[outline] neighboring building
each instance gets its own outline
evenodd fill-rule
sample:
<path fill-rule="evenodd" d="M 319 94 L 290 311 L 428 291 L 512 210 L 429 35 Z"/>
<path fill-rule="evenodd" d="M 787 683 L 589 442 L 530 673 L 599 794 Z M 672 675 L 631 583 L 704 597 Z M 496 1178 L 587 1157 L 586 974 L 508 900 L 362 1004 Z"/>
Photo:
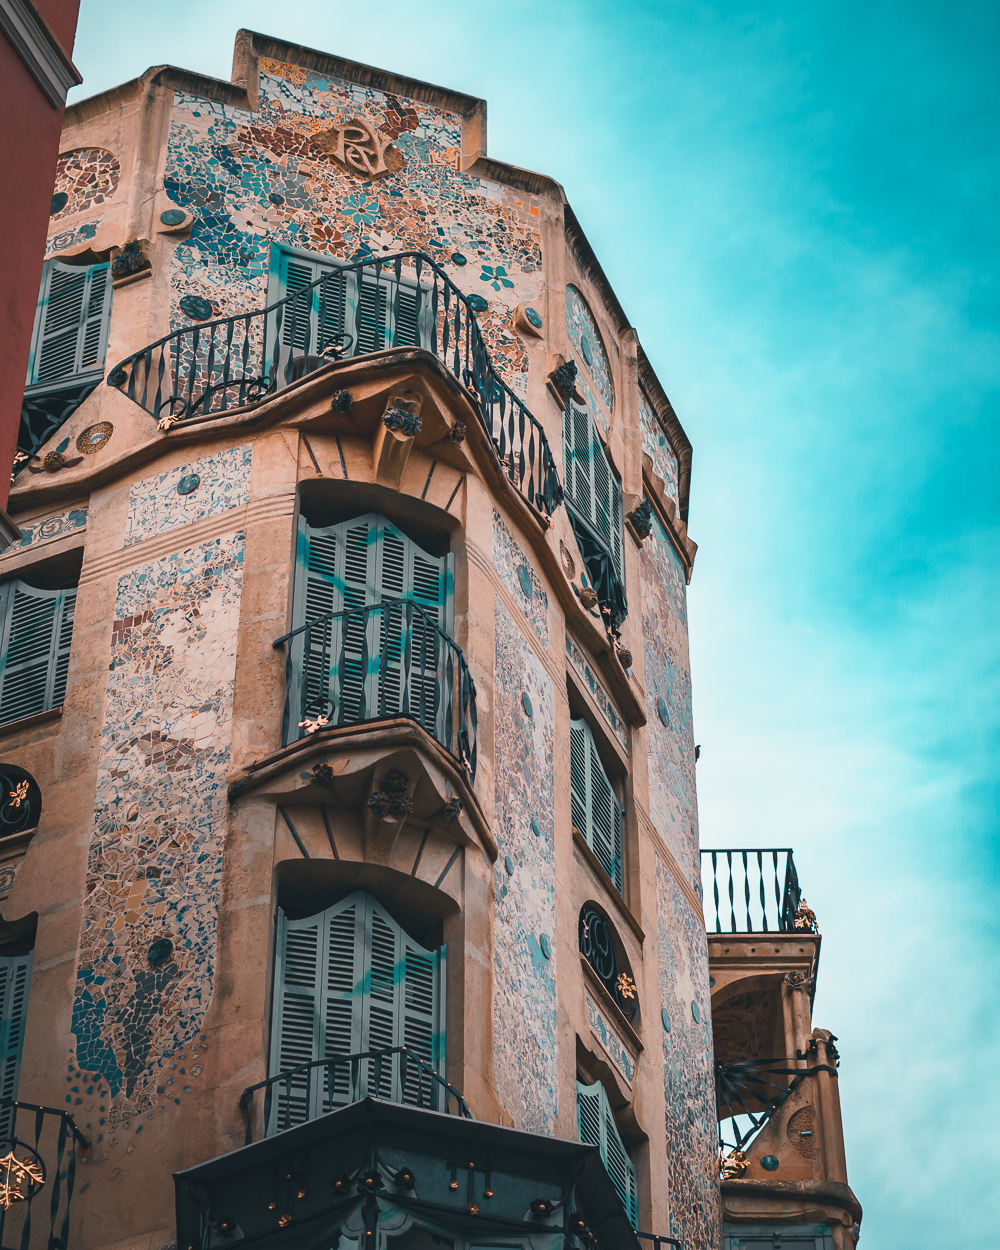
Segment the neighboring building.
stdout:
<path fill-rule="evenodd" d="M 241 31 L 232 84 L 163 67 L 68 110 L 35 346 L 37 452 L 10 496 L 25 537 L 0 563 L 5 668 L 0 693 L 2 958 L 8 974 L 0 1071 L 14 1130 L 49 1168 L 45 1186 L 27 1174 L 7 1215 L 12 1245 L 31 1209 L 36 1243 L 81 1248 L 248 1247 L 632 1247 L 641 1238 L 692 1249 L 762 1245 L 850 1250 L 859 1213 L 844 1176 L 832 1046 L 808 1021 L 817 947 L 788 858 L 773 857 L 780 937 L 705 940 L 685 600 L 695 549 L 686 532 L 691 447 L 557 183 L 487 158 L 483 101 Z M 720 1181 L 712 1028 L 719 999 L 727 1091 L 757 1080 L 744 1062 L 802 1054 L 765 1068 L 781 1103 Z"/>
<path fill-rule="evenodd" d="M 52 189 L 67 91 L 83 80 L 70 61 L 80 0 L 0 0 L 0 113 L 5 119 L 4 157 L 6 178 L 0 193 L 0 217 L 4 225 L 5 251 L 0 283 L 0 339 L 3 343 L 3 380 L 0 386 L 0 551 L 21 536 L 4 510 L 17 445 L 23 395 L 22 382 L 29 357 L 46 233 L 51 210 L 55 211 Z"/>

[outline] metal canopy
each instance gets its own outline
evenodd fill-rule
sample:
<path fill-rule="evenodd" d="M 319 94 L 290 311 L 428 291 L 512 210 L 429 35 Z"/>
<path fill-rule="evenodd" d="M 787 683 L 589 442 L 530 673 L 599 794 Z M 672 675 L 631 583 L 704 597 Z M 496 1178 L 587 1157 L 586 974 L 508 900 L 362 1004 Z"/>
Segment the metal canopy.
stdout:
<path fill-rule="evenodd" d="M 380 1222 L 398 1224 L 403 1215 L 458 1236 L 516 1238 L 566 1236 L 570 1245 L 586 1245 L 592 1233 L 602 1250 L 640 1250 L 638 1242 L 596 1147 L 369 1098 L 174 1175 L 179 1250 L 215 1250 L 218 1246 L 262 1249 L 332 1250 L 341 1230 L 375 1250 Z"/>

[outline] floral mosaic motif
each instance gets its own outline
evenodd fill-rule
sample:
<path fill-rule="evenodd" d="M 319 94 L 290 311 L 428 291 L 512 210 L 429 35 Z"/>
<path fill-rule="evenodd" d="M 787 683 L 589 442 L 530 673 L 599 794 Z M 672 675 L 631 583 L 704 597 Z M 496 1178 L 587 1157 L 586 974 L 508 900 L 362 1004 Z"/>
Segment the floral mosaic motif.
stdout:
<path fill-rule="evenodd" d="M 677 460 L 669 441 L 654 411 L 644 393 L 640 390 L 640 429 L 643 452 L 649 456 L 652 462 L 654 473 L 663 481 L 665 493 L 679 508 L 679 481 Z"/>
<path fill-rule="evenodd" d="M 197 1058 L 206 1045 L 201 1028 L 212 995 L 230 751 L 232 707 L 243 552 L 242 532 L 137 567 L 121 577 L 117 590 L 72 1025 L 76 1043 L 69 1090 L 98 1087 L 112 1100 L 103 1119 L 86 1127 L 95 1130 L 161 1111 L 192 1088 L 175 1080 L 200 1074 Z M 154 942 L 171 940 L 173 957 L 154 967 L 147 956 Z"/>
<path fill-rule="evenodd" d="M 618 711 L 600 680 L 595 674 L 591 665 L 585 654 L 569 633 L 566 632 L 566 653 L 576 671 L 583 680 L 608 723 L 627 753 L 629 749 L 628 736 L 625 721 Z"/>
<path fill-rule="evenodd" d="M 554 1132 L 557 1103 L 556 1022 L 554 853 L 553 692 L 550 678 L 498 597 L 495 606 L 495 811 L 500 856 L 494 868 L 495 927 L 493 1019 L 497 1093 L 517 1128 L 538 1133 Z M 527 693 L 532 714 L 527 715 L 522 696 Z M 514 871 L 507 873 L 505 858 L 510 860 Z"/>
<path fill-rule="evenodd" d="M 88 511 L 87 507 L 81 507 L 47 517 L 20 523 L 22 534 L 21 543 L 10 548 L 5 554 L 10 555 L 24 548 L 74 532 L 86 526 Z"/>
<path fill-rule="evenodd" d="M 190 464 L 178 467 L 158 476 L 134 482 L 130 491 L 125 547 L 158 534 L 226 511 L 248 502 L 252 446 L 247 444 L 236 448 L 230 448 Z M 194 489 L 181 493 L 178 488 L 189 484 L 185 479 L 199 478 Z"/>
<path fill-rule="evenodd" d="M 67 199 L 51 217 L 56 222 L 111 200 L 118 186 L 120 175 L 120 163 L 112 152 L 99 148 L 82 148 L 61 155 L 57 163 L 54 190 L 55 198 L 66 194 Z"/>
<path fill-rule="evenodd" d="M 525 394 L 527 357 L 514 325 L 515 308 L 541 294 L 540 210 L 524 194 L 458 171 L 462 120 L 457 113 L 263 57 L 260 63 L 259 109 L 254 113 L 176 92 L 163 186 L 173 202 L 195 216 L 190 236 L 176 248 L 171 264 L 171 319 L 175 329 L 186 323 L 178 303 L 184 295 L 202 296 L 220 318 L 266 305 L 270 245 L 274 243 L 352 261 L 409 250 L 432 254 L 466 295 L 482 289 L 480 274 L 490 274 L 490 301 L 478 318 L 493 361 L 517 394 Z M 402 166 L 364 184 L 330 157 L 321 135 L 332 127 L 363 115 L 403 157 Z"/>
<path fill-rule="evenodd" d="M 583 297 L 573 285 L 567 285 L 566 290 L 566 321 L 568 337 L 574 349 L 578 354 L 578 362 L 590 377 L 603 403 L 610 412 L 614 410 L 614 395 L 610 366 L 597 325 Z M 589 405 L 594 408 L 593 395 L 585 390 Z"/>
<path fill-rule="evenodd" d="M 635 1069 L 634 1060 L 612 1024 L 587 993 L 586 998 L 586 1007 L 589 1025 L 615 1067 L 629 1085 L 633 1082 Z"/>
<path fill-rule="evenodd" d="M 548 601 L 547 594 L 527 557 L 508 529 L 499 513 L 494 508 L 493 517 L 493 563 L 503 582 L 527 618 L 544 647 L 548 645 Z"/>
<path fill-rule="evenodd" d="M 701 891 L 690 676 L 686 614 L 686 590 L 683 570 L 659 519 L 654 514 L 652 531 L 641 547 L 643 653 L 647 720 L 646 734 L 649 774 L 650 819 L 696 891 Z"/>
<path fill-rule="evenodd" d="M 74 250 L 80 245 L 94 238 L 100 224 L 100 219 L 83 223 L 71 229 L 63 231 L 49 237 L 46 243 L 45 258 L 64 252 Z"/>
<path fill-rule="evenodd" d="M 690 906 L 660 855 L 656 856 L 657 922 L 661 1006 L 671 1022 L 671 1030 L 662 1029 L 666 1144 L 670 1167 L 669 1190 L 669 1235 L 680 1239 L 685 1246 L 716 1246 L 720 1243 L 721 1223 L 717 1177 L 718 1151 L 708 959 L 703 920 Z M 696 1020 L 691 1005 L 699 1005 Z"/>

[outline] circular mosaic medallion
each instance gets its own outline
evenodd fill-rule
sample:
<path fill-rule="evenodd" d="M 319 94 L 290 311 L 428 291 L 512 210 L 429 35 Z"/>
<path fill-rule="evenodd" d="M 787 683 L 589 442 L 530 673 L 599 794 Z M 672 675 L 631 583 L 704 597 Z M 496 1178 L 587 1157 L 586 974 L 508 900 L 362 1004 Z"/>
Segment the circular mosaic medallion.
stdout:
<path fill-rule="evenodd" d="M 531 326 L 537 329 L 541 329 L 542 325 L 542 319 L 539 313 L 533 307 L 527 307 L 524 312 L 525 318 Z"/>
<path fill-rule="evenodd" d="M 513 875 L 514 871 L 514 863 L 511 857 L 507 856 L 505 859 L 505 867 L 508 875 Z"/>
<path fill-rule="evenodd" d="M 665 700 L 662 695 L 657 698 L 657 713 L 663 725 L 668 727 L 670 723 L 669 711 Z"/>
<path fill-rule="evenodd" d="M 472 294 L 467 297 L 467 305 L 476 312 L 485 312 L 488 308 L 488 303 L 486 299 L 477 294 Z"/>
<path fill-rule="evenodd" d="M 531 700 L 527 692 L 522 692 L 521 700 L 523 709 L 525 713 L 529 718 L 533 716 L 533 709 Z"/>
<path fill-rule="evenodd" d="M 581 353 L 588 366 L 592 365 L 593 361 L 593 350 L 589 339 L 585 334 L 581 339 L 580 343 Z"/>
<path fill-rule="evenodd" d="M 275 193 L 270 193 L 267 198 L 271 204 L 279 207 L 285 203 L 285 199 L 282 195 Z"/>
<path fill-rule="evenodd" d="M 778 1169 L 779 1165 L 779 1161 L 777 1157 L 769 1154 L 764 1156 L 760 1161 L 763 1168 L 768 1171 L 774 1171 Z"/>
<path fill-rule="evenodd" d="M 531 820 L 531 827 L 532 831 L 537 838 L 542 836 L 540 825 L 536 817 L 533 816 Z"/>
<path fill-rule="evenodd" d="M 95 454 L 101 450 L 110 440 L 114 431 L 113 424 L 105 421 L 96 424 L 84 430 L 78 437 L 76 441 L 76 448 L 84 455 Z"/>
<path fill-rule="evenodd" d="M 192 493 L 196 490 L 200 483 L 200 476 L 196 474 L 185 474 L 179 481 L 177 485 L 177 493 L 181 495 L 188 495 Z"/>
<path fill-rule="evenodd" d="M 667 1033 L 671 1033 L 671 1021 L 665 1008 L 661 1012 L 661 1019 L 664 1029 Z"/>
<path fill-rule="evenodd" d="M 168 961 L 173 954 L 174 948 L 173 942 L 168 938 L 162 938 L 153 942 L 148 949 L 147 956 L 148 962 L 154 966 L 162 964 Z"/>
<path fill-rule="evenodd" d="M 161 213 L 160 218 L 161 223 L 168 226 L 177 226 L 181 224 L 185 221 L 187 214 L 181 208 L 170 208 Z"/>
<path fill-rule="evenodd" d="M 179 302 L 179 306 L 182 312 L 188 317 L 195 320 L 209 320 L 213 314 L 213 308 L 209 301 L 203 297 L 192 295 L 184 295 Z"/>
<path fill-rule="evenodd" d="M 700 1022 L 700 1014 L 697 1002 L 692 1000 L 691 1008 L 692 1016 L 695 1022 Z"/>
<path fill-rule="evenodd" d="M 54 215 L 61 211 L 67 204 L 69 197 L 67 193 L 63 192 L 59 192 L 52 196 L 50 215 Z"/>
<path fill-rule="evenodd" d="M 520 564 L 517 569 L 518 578 L 521 589 L 526 598 L 531 598 L 533 593 L 532 583 L 529 570 L 524 564 Z"/>
<path fill-rule="evenodd" d="M 544 956 L 547 960 L 551 958 L 551 944 L 547 934 L 542 934 L 539 936 L 538 943 L 540 948 Z"/>
<path fill-rule="evenodd" d="M 456 252 L 451 254 L 451 259 L 453 263 L 459 266 L 463 266 L 467 264 L 467 258 L 460 253 Z"/>

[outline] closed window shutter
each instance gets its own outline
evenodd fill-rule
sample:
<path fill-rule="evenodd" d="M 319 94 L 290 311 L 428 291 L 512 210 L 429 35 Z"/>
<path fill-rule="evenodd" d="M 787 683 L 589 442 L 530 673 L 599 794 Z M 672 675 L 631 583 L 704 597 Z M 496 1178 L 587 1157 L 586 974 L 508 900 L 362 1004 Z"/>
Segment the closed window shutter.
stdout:
<path fill-rule="evenodd" d="M 9 1136 L 14 1130 L 15 1108 L 2 1105 L 5 1100 L 16 1100 L 23 1046 L 33 955 L 33 951 L 22 955 L 0 957 L 0 1135 Z"/>
<path fill-rule="evenodd" d="M 577 1089 L 579 1134 L 581 1141 L 599 1147 L 603 1162 L 633 1226 L 638 1224 L 638 1190 L 636 1170 L 629 1157 L 620 1135 L 603 1086 L 599 1081 L 587 1087 L 578 1082 Z"/>
<path fill-rule="evenodd" d="M 291 922 L 280 912 L 271 1069 L 273 1075 L 316 1060 L 405 1046 L 432 1064 L 436 1060 L 437 1024 L 442 1015 L 441 953 L 426 950 L 410 938 L 368 893 L 359 891 L 319 915 Z M 283 1081 L 276 1086 L 275 1131 L 285 1127 L 285 1105 L 289 1104 L 288 1124 L 295 1124 L 352 1100 L 350 1065 L 338 1064 L 334 1070 L 334 1090 L 327 1089 L 328 1069 L 313 1070 L 312 1079 L 293 1078 L 290 1096 Z M 407 1073 L 407 1090 L 402 1090 L 399 1056 L 385 1059 L 378 1073 L 374 1058 L 362 1065 L 354 1096 L 369 1095 L 399 1101 L 417 1101 L 417 1072 Z"/>
<path fill-rule="evenodd" d="M 338 723 L 350 723 L 408 710 L 431 732 L 444 713 L 439 674 L 441 647 L 437 632 L 415 611 L 407 632 L 405 607 L 389 606 L 368 616 L 367 629 L 361 616 L 342 621 L 335 621 L 327 632 L 325 652 L 321 630 L 314 631 L 308 656 L 301 654 L 305 642 L 298 644 L 298 671 L 306 672 L 306 702 L 311 705 L 327 690 Z M 431 557 L 376 512 L 324 529 L 313 528 L 300 518 L 296 591 L 295 627 L 333 612 L 376 605 L 387 599 L 413 599 L 450 635 L 453 609 L 453 556 Z M 403 669 L 408 649 L 410 685 L 404 693 Z"/>
<path fill-rule="evenodd" d="M 612 470 L 604 448 L 597 436 L 592 417 L 588 409 L 569 401 L 563 414 L 564 446 L 564 480 L 570 503 L 601 539 L 611 555 L 614 568 L 620 580 L 624 581 L 623 548 L 623 517 L 621 485 Z"/>
<path fill-rule="evenodd" d="M 50 385 L 103 367 L 106 346 L 112 295 L 109 267 L 107 263 L 88 267 L 72 266 L 53 260 L 45 263 L 33 337 L 32 357 L 29 364 L 28 385 Z"/>
<path fill-rule="evenodd" d="M 77 589 L 57 590 L 39 590 L 15 579 L 0 589 L 0 725 L 61 706 L 64 701 Z"/>
<path fill-rule="evenodd" d="M 623 811 L 601 761 L 590 727 L 584 719 L 571 720 L 571 802 L 573 823 L 586 840 L 619 893 L 623 893 L 624 885 L 623 860 Z"/>

